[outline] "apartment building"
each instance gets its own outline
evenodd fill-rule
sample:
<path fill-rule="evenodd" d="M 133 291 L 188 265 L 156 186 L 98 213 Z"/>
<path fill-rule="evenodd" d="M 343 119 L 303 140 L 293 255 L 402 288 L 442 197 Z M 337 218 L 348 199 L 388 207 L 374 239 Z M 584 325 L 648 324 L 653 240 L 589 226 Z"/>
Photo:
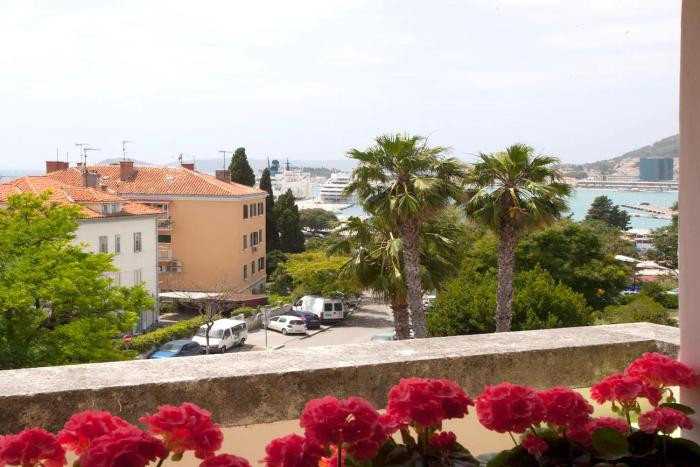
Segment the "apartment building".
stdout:
<path fill-rule="evenodd" d="M 47 166 L 47 177 L 74 185 L 85 184 L 85 179 L 102 190 L 158 209 L 158 257 L 160 290 L 167 291 L 240 292 L 257 292 L 263 288 L 266 281 L 265 231 L 265 191 L 231 182 L 229 171 L 218 170 L 215 177 L 196 171 L 193 163 L 174 167 L 136 166 L 131 160 L 122 160 L 118 164 L 89 166 L 85 169 L 61 164 Z"/>
<path fill-rule="evenodd" d="M 25 176 L 0 185 L 0 206 L 3 205 L 9 195 L 19 193 L 41 194 L 51 190 L 50 202 L 79 206 L 84 217 L 79 220 L 75 243 L 84 245 L 84 249 L 89 252 L 113 254 L 113 263 L 118 270 L 111 274 L 114 284 L 124 286 L 142 285 L 156 301 L 159 293 L 157 270 L 157 239 L 156 220 L 160 213 L 157 209 L 133 202 L 119 196 L 89 187 L 75 186 L 44 176 Z M 155 326 L 158 320 L 157 302 L 153 309 L 142 313 L 134 332 L 139 333 Z"/>

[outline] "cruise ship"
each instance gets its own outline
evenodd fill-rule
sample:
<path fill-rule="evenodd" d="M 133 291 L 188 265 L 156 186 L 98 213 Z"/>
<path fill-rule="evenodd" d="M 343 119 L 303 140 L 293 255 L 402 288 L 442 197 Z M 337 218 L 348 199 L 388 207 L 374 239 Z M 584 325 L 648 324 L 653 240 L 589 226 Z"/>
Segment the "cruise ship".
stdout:
<path fill-rule="evenodd" d="M 333 173 L 331 176 L 320 189 L 319 195 L 319 199 L 321 203 L 337 204 L 352 203 L 352 196 L 347 196 L 343 193 L 345 189 L 349 184 L 351 180 L 350 174 L 346 173 Z"/>

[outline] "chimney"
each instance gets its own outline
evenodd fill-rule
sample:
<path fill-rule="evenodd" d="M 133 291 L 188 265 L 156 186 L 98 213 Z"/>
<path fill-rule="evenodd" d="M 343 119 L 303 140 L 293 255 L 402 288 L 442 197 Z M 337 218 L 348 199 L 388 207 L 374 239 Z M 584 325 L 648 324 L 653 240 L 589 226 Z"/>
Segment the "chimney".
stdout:
<path fill-rule="evenodd" d="M 194 171 L 195 170 L 195 166 L 194 162 L 192 163 L 181 163 L 181 166 L 182 168 Z"/>
<path fill-rule="evenodd" d="M 65 161 L 46 161 L 46 174 L 48 174 L 54 172 L 63 170 L 67 170 L 69 167 L 69 163 Z"/>
<path fill-rule="evenodd" d="M 100 181 L 101 177 L 99 173 L 95 172 L 87 172 L 85 175 L 85 186 L 91 188 L 95 189 L 99 189 Z"/>
<path fill-rule="evenodd" d="M 120 174 L 119 178 L 121 181 L 125 181 L 133 174 L 134 170 L 134 162 L 131 160 L 121 160 L 119 162 L 120 170 Z"/>
<path fill-rule="evenodd" d="M 215 173 L 215 178 L 219 180 L 228 183 L 232 182 L 231 181 L 231 175 L 229 170 L 216 170 Z"/>

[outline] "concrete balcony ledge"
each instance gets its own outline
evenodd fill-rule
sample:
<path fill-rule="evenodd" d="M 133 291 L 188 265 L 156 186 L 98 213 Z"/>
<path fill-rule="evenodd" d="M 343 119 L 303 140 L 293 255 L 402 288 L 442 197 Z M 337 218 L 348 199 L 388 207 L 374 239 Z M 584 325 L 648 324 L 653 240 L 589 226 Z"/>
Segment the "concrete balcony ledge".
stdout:
<path fill-rule="evenodd" d="M 157 360 L 147 360 L 1 371 L 0 379 L 0 433 L 14 432 L 28 426 L 41 426 L 53 430 L 59 429 L 72 413 L 86 409 L 107 410 L 131 421 L 163 404 L 178 404 L 189 400 L 211 410 L 216 420 L 226 426 L 232 426 L 295 419 L 309 399 L 330 395 L 339 397 L 362 396 L 383 408 L 387 390 L 401 378 L 412 376 L 453 379 L 463 385 L 472 396 L 478 394 L 486 384 L 494 384 L 506 380 L 539 388 L 554 386 L 587 387 L 609 373 L 619 371 L 644 352 L 655 351 L 675 356 L 679 348 L 679 329 L 646 323 L 627 324 L 463 336 L 394 342 L 382 342 Z"/>

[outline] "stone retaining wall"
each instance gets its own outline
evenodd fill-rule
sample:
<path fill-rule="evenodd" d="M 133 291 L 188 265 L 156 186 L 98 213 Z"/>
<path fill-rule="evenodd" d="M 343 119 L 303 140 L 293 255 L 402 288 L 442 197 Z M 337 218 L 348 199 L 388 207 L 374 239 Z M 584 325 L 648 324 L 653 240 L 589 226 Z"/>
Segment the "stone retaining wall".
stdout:
<path fill-rule="evenodd" d="M 477 335 L 394 342 L 383 342 L 155 360 L 148 360 L 0 371 L 0 433 L 15 432 L 27 426 L 40 426 L 54 430 L 60 428 L 72 413 L 87 409 L 107 410 L 131 421 L 162 404 L 176 404 L 192 401 L 210 410 L 221 424 L 231 426 L 294 419 L 309 399 L 329 395 L 340 397 L 356 395 L 366 398 L 383 408 L 386 391 L 402 377 L 416 376 L 453 379 L 463 385 L 472 396 L 478 394 L 486 384 L 495 384 L 504 380 L 542 388 L 557 385 L 580 387 L 590 386 L 603 376 L 622 369 L 633 359 L 648 351 L 657 351 L 672 355 L 678 352 L 679 330 L 675 328 L 644 323 Z"/>

